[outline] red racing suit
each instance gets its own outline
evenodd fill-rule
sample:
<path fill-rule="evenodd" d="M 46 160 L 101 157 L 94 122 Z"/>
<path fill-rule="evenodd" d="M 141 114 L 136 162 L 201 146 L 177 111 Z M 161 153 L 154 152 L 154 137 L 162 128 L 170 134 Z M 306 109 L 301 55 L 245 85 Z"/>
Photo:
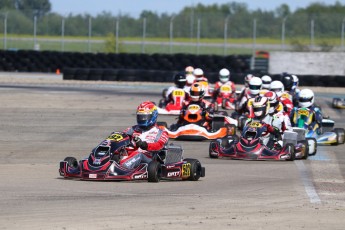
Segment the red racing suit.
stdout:
<path fill-rule="evenodd" d="M 135 125 L 124 130 L 124 132 L 132 137 L 137 136 L 143 141 L 147 142 L 147 147 L 145 150 L 137 147 L 133 142 L 134 147 L 127 147 L 128 156 L 120 160 L 120 165 L 121 165 L 127 168 L 133 168 L 137 167 L 141 163 L 149 163 L 152 159 L 152 153 L 158 151 L 162 150 L 163 148 L 168 142 L 169 137 L 167 132 L 156 125 L 153 126 L 148 129 L 142 129 L 139 125 Z"/>

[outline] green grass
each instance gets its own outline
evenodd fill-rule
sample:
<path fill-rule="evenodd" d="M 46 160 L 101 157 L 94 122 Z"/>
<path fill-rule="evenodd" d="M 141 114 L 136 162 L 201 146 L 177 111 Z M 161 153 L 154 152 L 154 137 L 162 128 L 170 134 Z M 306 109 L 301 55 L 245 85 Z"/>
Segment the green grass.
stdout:
<path fill-rule="evenodd" d="M 179 53 L 202 54 L 208 54 L 223 55 L 225 51 L 225 55 L 238 54 L 252 54 L 252 48 L 229 48 L 223 49 L 224 40 L 220 39 L 206 39 L 204 38 L 199 40 L 200 43 L 215 43 L 219 44 L 219 47 L 210 47 L 200 45 L 198 49 L 196 45 L 198 41 L 196 39 L 184 38 L 174 38 L 172 42 L 179 42 L 190 43 L 190 46 L 172 46 L 170 50 L 169 38 L 146 38 L 144 42 L 164 42 L 167 44 L 150 45 L 152 44 L 145 44 L 144 53 Z M 89 37 L 65 37 L 62 45 L 61 37 L 43 36 L 37 36 L 37 42 L 40 46 L 40 50 L 65 51 L 78 52 L 105 52 L 106 49 L 104 41 L 107 37 L 92 37 L 89 44 Z M 27 35 L 7 35 L 7 49 L 13 49 L 17 50 L 22 49 L 34 49 L 34 37 Z M 120 52 L 133 53 L 142 53 L 143 49 L 142 42 L 142 38 L 138 37 L 121 37 L 119 40 L 120 47 L 119 48 Z M 331 38 L 323 39 L 315 39 L 315 45 L 326 45 L 335 46 L 340 45 L 340 38 Z M 285 39 L 285 45 L 294 44 L 304 45 L 306 46 L 310 44 L 310 39 L 308 38 Z M 281 44 L 281 39 L 263 38 L 257 38 L 255 42 L 258 44 Z M 252 44 L 253 42 L 252 38 L 236 39 L 231 38 L 227 40 L 227 44 Z M 2 35 L 0 42 L 0 48 L 4 48 L 4 39 Z M 139 42 L 137 44 L 123 44 L 123 41 Z"/>

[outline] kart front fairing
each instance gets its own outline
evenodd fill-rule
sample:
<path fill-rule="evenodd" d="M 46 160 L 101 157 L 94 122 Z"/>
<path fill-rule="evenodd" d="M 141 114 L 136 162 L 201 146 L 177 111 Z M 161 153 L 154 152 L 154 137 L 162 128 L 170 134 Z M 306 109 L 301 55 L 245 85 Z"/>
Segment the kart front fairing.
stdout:
<path fill-rule="evenodd" d="M 185 124 L 187 125 L 180 126 L 177 130 L 173 131 L 170 130 L 166 128 L 167 133 L 168 131 L 169 138 L 177 139 L 182 140 L 207 140 L 221 138 L 227 135 L 228 131 L 227 127 L 222 127 L 218 130 L 214 132 L 209 132 L 206 128 L 196 124 Z"/>

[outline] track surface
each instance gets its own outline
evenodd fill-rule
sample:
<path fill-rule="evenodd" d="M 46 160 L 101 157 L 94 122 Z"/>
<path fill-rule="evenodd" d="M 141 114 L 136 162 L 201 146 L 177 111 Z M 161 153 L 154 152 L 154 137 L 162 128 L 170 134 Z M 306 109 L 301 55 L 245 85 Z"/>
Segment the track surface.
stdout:
<path fill-rule="evenodd" d="M 129 86 L 113 85 L 101 86 L 93 84 L 80 85 L 73 82 L 68 84 L 1 82 L 0 87 L 0 192 L 0 229 L 212 229 L 344 229 L 345 223 L 345 157 L 344 146 L 319 147 L 317 155 L 306 160 L 291 162 L 263 162 L 209 159 L 208 154 L 208 142 L 177 142 L 185 148 L 185 157 L 198 158 L 206 169 L 206 176 L 197 182 L 179 181 L 163 181 L 159 183 L 135 182 L 92 182 L 61 179 L 58 174 L 58 162 L 67 156 L 74 156 L 79 159 L 87 156 L 91 149 L 112 131 L 120 131 L 135 123 L 135 108 L 141 101 L 148 99 L 158 102 L 162 85 L 143 85 Z M 331 95 L 320 93 L 318 98 L 323 110 L 335 120 L 337 127 L 345 127 L 344 119 L 344 111 L 330 109 Z M 174 118 L 160 115 L 159 120 L 172 123 Z"/>

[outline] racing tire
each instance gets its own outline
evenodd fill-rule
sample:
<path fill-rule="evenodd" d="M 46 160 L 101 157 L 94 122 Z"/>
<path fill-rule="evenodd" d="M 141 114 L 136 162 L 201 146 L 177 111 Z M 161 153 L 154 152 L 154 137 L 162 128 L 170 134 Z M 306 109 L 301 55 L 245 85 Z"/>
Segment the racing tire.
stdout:
<path fill-rule="evenodd" d="M 166 94 L 168 90 L 169 89 L 165 88 L 162 90 L 162 97 L 165 98 L 166 98 Z"/>
<path fill-rule="evenodd" d="M 336 137 L 337 143 L 335 144 L 344 144 L 345 140 L 345 130 L 342 128 L 337 128 L 333 129 L 334 130 L 332 131 L 336 133 Z"/>
<path fill-rule="evenodd" d="M 185 161 L 191 165 L 190 168 L 190 176 L 186 179 L 190 181 L 195 181 L 200 180 L 198 179 L 202 176 L 204 168 L 203 170 L 203 166 L 202 168 L 200 161 L 196 159 L 190 159 L 188 158 L 183 160 Z"/>
<path fill-rule="evenodd" d="M 306 140 L 308 144 L 308 155 L 310 156 L 314 156 L 317 152 L 317 140 L 314 138 L 306 138 Z"/>
<path fill-rule="evenodd" d="M 162 168 L 160 163 L 156 161 L 151 161 L 148 165 L 147 171 L 148 173 L 148 182 L 152 182 L 156 183 L 160 181 L 162 172 Z"/>
<path fill-rule="evenodd" d="M 226 99 L 224 97 L 222 100 L 222 108 L 225 109 L 226 107 Z"/>
<path fill-rule="evenodd" d="M 67 164 L 73 168 L 76 168 L 74 169 L 78 168 L 78 162 L 76 158 L 72 157 L 67 157 L 63 160 L 67 162 Z"/>
<path fill-rule="evenodd" d="M 217 144 L 216 141 L 212 141 L 209 146 L 209 157 L 214 159 L 218 159 L 219 157 L 217 153 L 216 155 L 211 153 L 214 152 L 212 150 L 212 145 L 216 145 Z M 225 138 L 222 139 L 222 145 L 223 143 L 223 142 Z"/>
<path fill-rule="evenodd" d="M 304 157 L 300 158 L 306 160 L 308 158 L 309 154 L 309 145 L 307 140 L 303 140 L 298 142 L 301 143 L 304 147 L 304 151 L 303 156 Z"/>
<path fill-rule="evenodd" d="M 219 109 L 218 103 L 216 102 L 213 103 L 214 107 L 214 111 L 217 112 Z"/>
<path fill-rule="evenodd" d="M 290 152 L 290 159 L 289 157 L 288 161 L 294 161 L 295 159 L 295 153 L 294 149 L 295 149 L 293 144 L 289 143 L 286 145 L 286 149 Z"/>
<path fill-rule="evenodd" d="M 338 104 L 341 99 L 339 98 L 333 98 L 332 103 L 332 107 L 334 108 L 338 108 Z"/>

